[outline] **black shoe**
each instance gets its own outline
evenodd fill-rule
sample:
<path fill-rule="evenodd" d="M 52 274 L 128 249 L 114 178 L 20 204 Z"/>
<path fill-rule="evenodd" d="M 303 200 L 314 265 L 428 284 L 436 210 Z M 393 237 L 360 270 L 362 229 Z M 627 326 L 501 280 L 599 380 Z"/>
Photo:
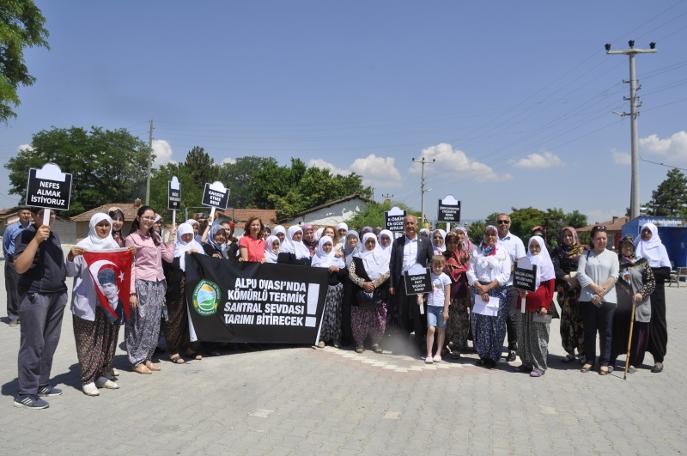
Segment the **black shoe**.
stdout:
<path fill-rule="evenodd" d="M 45 401 L 36 396 L 30 395 L 23 396 L 17 396 L 14 400 L 13 406 L 17 407 L 26 408 L 35 410 L 39 410 L 48 408 L 49 406 L 48 402 Z"/>
<path fill-rule="evenodd" d="M 484 364 L 487 369 L 492 369 L 496 367 L 496 361 L 495 361 L 491 359 L 485 359 L 485 364 Z"/>
<path fill-rule="evenodd" d="M 656 362 L 654 366 L 652 367 L 651 372 L 654 373 L 658 373 L 662 372 L 663 368 L 663 363 L 661 362 Z"/>
<path fill-rule="evenodd" d="M 38 388 L 38 396 L 43 397 L 50 397 L 59 396 L 63 394 L 62 390 L 51 386 L 50 385 L 46 385 Z"/>
<path fill-rule="evenodd" d="M 516 360 L 516 354 L 515 350 L 510 350 L 508 355 L 506 359 L 508 363 L 509 362 L 512 362 Z"/>

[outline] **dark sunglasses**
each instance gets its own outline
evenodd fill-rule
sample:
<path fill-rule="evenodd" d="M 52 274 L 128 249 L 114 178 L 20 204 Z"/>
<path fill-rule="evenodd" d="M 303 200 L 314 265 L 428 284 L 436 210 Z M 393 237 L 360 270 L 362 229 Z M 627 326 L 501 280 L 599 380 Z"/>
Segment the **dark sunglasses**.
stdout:
<path fill-rule="evenodd" d="M 511 222 L 507 220 L 499 220 L 495 223 L 500 224 L 508 224 Z"/>

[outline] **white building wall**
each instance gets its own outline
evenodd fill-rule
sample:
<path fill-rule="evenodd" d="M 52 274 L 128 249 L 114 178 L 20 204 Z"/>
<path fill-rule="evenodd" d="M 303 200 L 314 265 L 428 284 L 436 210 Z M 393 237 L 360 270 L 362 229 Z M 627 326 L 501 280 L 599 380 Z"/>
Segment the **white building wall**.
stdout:
<path fill-rule="evenodd" d="M 328 225 L 336 226 L 339 222 L 349 222 L 353 217 L 367 208 L 368 203 L 360 199 L 356 198 L 311 212 L 299 217 L 291 219 L 286 222 L 287 225 L 294 225 L 306 223 L 323 226 Z"/>

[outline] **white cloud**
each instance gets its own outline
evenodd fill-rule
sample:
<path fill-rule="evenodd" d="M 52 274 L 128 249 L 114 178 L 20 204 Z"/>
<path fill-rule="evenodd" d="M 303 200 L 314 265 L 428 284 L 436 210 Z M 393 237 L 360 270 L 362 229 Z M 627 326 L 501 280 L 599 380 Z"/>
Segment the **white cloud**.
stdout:
<path fill-rule="evenodd" d="M 655 155 L 667 158 L 675 162 L 687 162 L 687 131 L 682 130 L 675 133 L 668 138 L 662 139 L 657 135 L 653 134 L 647 137 L 639 139 L 639 143 L 643 150 L 645 150 Z"/>
<path fill-rule="evenodd" d="M 618 165 L 629 166 L 631 163 L 631 157 L 629 153 L 616 151 L 617 150 L 613 150 L 612 153 L 614 163 Z"/>
<path fill-rule="evenodd" d="M 452 145 L 445 143 L 441 143 L 424 149 L 419 158 L 431 161 L 435 159 L 436 163 L 425 168 L 427 174 L 452 173 L 458 176 L 463 176 L 474 179 L 478 181 L 491 181 L 509 179 L 513 177 L 509 174 L 499 175 L 489 166 L 476 160 L 470 158 L 461 150 L 454 149 Z M 420 166 L 414 165 L 410 167 L 410 172 L 414 174 L 420 174 L 421 170 Z"/>
<path fill-rule="evenodd" d="M 173 153 L 171 146 L 166 140 L 158 139 L 154 139 L 152 142 L 152 148 L 155 155 L 155 159 L 153 165 L 157 167 L 172 162 L 171 158 Z"/>
<path fill-rule="evenodd" d="M 340 168 L 333 164 L 323 159 L 312 159 L 308 162 L 308 166 L 328 170 L 334 175 L 347 175 L 351 173 L 355 173 L 361 176 L 364 185 L 377 188 L 382 187 L 395 187 L 400 185 L 401 179 L 401 175 L 395 164 L 395 159 L 392 157 L 383 157 L 371 154 L 366 157 L 355 159 L 349 168 Z"/>
<path fill-rule="evenodd" d="M 350 174 L 351 171 L 337 167 L 333 164 L 325 160 L 319 159 L 311 159 L 308 163 L 308 167 L 313 167 L 330 171 L 331 174 L 336 175 L 345 175 Z"/>
<path fill-rule="evenodd" d="M 357 159 L 351 164 L 350 170 L 363 177 L 363 183 L 376 188 L 385 186 L 388 187 L 394 187 L 400 185 L 401 179 L 400 173 L 395 164 L 395 158 L 391 157 L 383 157 L 371 154 L 366 157 Z"/>
<path fill-rule="evenodd" d="M 18 146 L 17 150 L 20 152 L 25 150 L 29 152 L 33 151 L 35 149 L 29 144 L 23 144 Z"/>
<path fill-rule="evenodd" d="M 235 158 L 227 157 L 223 159 L 221 163 L 224 164 L 234 164 L 238 161 Z"/>
<path fill-rule="evenodd" d="M 559 167 L 563 165 L 562 161 L 558 156 L 551 152 L 547 151 L 544 151 L 540 153 L 532 153 L 521 159 L 514 162 L 515 167 L 526 169 L 542 169 L 554 167 Z"/>

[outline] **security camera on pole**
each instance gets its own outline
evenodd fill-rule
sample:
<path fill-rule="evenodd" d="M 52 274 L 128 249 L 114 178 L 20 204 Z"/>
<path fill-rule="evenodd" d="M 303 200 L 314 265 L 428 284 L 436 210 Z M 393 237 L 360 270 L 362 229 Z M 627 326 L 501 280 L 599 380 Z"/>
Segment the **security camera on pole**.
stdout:
<path fill-rule="evenodd" d="M 611 43 L 606 43 L 604 47 L 608 55 L 628 55 L 629 59 L 629 67 L 630 77 L 629 81 L 622 81 L 630 84 L 630 97 L 625 99 L 630 102 L 630 113 L 620 113 L 621 117 L 630 116 L 631 120 L 631 190 L 630 217 L 633 219 L 640 215 L 639 182 L 638 159 L 638 141 L 637 118 L 639 114 L 638 108 L 642 105 L 638 101 L 637 91 L 642 87 L 637 85 L 635 57 L 638 54 L 656 53 L 656 42 L 651 42 L 648 49 L 640 49 L 634 48 L 635 42 L 633 39 L 628 42 L 629 49 L 619 50 L 611 50 Z"/>

